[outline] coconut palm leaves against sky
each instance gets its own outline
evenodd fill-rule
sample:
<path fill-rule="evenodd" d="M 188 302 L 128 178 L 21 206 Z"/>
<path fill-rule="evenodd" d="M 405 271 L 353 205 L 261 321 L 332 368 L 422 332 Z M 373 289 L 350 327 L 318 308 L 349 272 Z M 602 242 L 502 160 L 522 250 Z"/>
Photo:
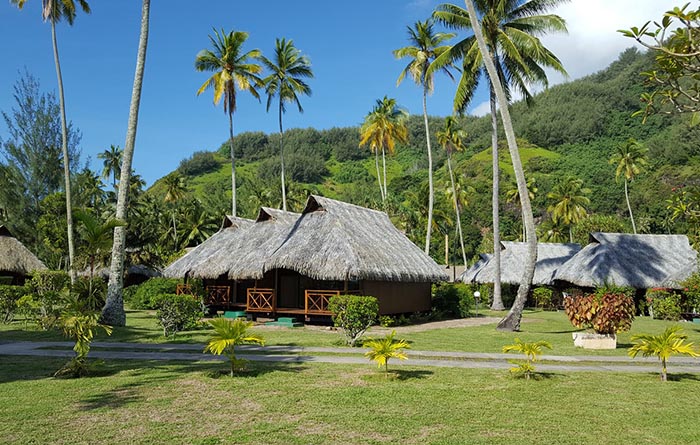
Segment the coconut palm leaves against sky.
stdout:
<path fill-rule="evenodd" d="M 258 75 L 262 70 L 262 66 L 251 61 L 261 58 L 261 52 L 256 49 L 247 52 L 243 52 L 243 46 L 248 37 L 248 33 L 239 31 L 231 31 L 227 33 L 214 29 L 214 36 L 209 36 L 213 49 L 206 49 L 199 52 L 195 60 L 195 70 L 200 71 L 215 72 L 212 76 L 204 82 L 197 92 L 197 96 L 212 87 L 214 91 L 213 104 L 217 105 L 223 98 L 224 113 L 228 114 L 229 124 L 230 153 L 232 168 L 232 215 L 236 217 L 236 183 L 233 115 L 236 110 L 236 94 L 237 90 L 247 91 L 256 98 L 260 99 L 256 88 L 262 85 L 262 80 Z"/>
<path fill-rule="evenodd" d="M 427 109 L 427 97 L 434 89 L 434 72 L 429 71 L 430 64 L 439 56 L 449 49 L 448 45 L 441 44 L 454 37 L 454 34 L 434 32 L 432 19 L 421 22 L 416 22 L 412 27 L 408 27 L 409 40 L 411 45 L 393 51 L 394 57 L 401 59 L 407 57 L 411 59 L 401 73 L 397 81 L 398 86 L 408 74 L 422 89 L 423 97 L 423 112 L 428 158 L 429 200 L 428 207 L 428 215 L 425 246 L 425 253 L 429 254 L 430 246 L 434 199 L 432 155 Z M 449 65 L 445 65 L 440 69 L 452 79 L 452 75 L 448 69 Z"/>
<path fill-rule="evenodd" d="M 590 200 L 586 195 L 590 194 L 590 189 L 584 188 L 582 180 L 576 178 L 568 177 L 557 183 L 547 195 L 551 202 L 547 209 L 550 213 L 552 221 L 555 225 L 561 225 L 568 227 L 569 235 L 569 242 L 573 242 L 572 227 L 587 215 L 586 206 L 590 205 Z"/>
<path fill-rule="evenodd" d="M 450 116 L 445 119 L 445 124 L 444 129 L 438 132 L 436 136 L 438 141 L 446 151 L 447 155 L 447 162 L 454 205 L 457 223 L 458 232 L 464 265 L 466 266 L 467 263 L 462 230 L 460 214 L 460 207 L 458 201 L 458 196 L 451 161 L 451 156 L 453 151 L 462 151 L 465 149 L 464 142 L 467 136 L 466 131 L 457 129 L 458 123 L 455 117 Z"/>
<path fill-rule="evenodd" d="M 282 117 L 286 110 L 286 102 L 296 104 L 300 114 L 303 110 L 298 95 L 311 95 L 311 89 L 304 79 L 313 78 L 310 60 L 295 47 L 292 40 L 276 39 L 274 60 L 271 60 L 263 56 L 261 60 L 271 74 L 263 79 L 267 96 L 267 103 L 266 108 L 268 112 L 274 97 L 278 97 L 278 112 L 280 139 L 281 185 L 283 210 L 287 212 L 287 206 L 285 180 L 285 173 Z"/>
<path fill-rule="evenodd" d="M 610 160 L 610 164 L 616 165 L 616 181 L 622 176 L 624 180 L 624 188 L 626 201 L 634 234 L 637 233 L 635 222 L 629 199 L 628 188 L 628 182 L 631 182 L 636 176 L 642 172 L 647 164 L 646 157 L 647 149 L 633 139 L 630 138 L 626 143 L 617 146 L 616 152 Z"/>
<path fill-rule="evenodd" d="M 547 85 L 547 78 L 543 66 L 567 74 L 556 56 L 543 46 L 538 37 L 548 32 L 566 32 L 565 22 L 559 16 L 542 14 L 567 0 L 531 0 L 524 3 L 520 0 L 478 0 L 474 2 L 484 38 L 506 97 L 509 102 L 514 91 L 523 95 L 528 102 L 532 99 L 528 86 L 535 84 Z M 492 152 L 493 186 L 492 201 L 494 248 L 494 263 L 497 267 L 492 309 L 503 310 L 500 288 L 500 243 L 498 190 L 499 186 L 496 97 L 493 85 L 490 79 L 482 75 L 483 56 L 478 47 L 475 36 L 471 35 L 458 42 L 434 62 L 435 68 L 462 61 L 462 75 L 459 81 L 454 101 L 454 111 L 465 112 L 482 78 L 489 82 L 492 129 Z M 468 11 L 454 4 L 443 4 L 438 6 L 433 15 L 438 21 L 449 28 L 469 32 L 472 28 Z"/>
<path fill-rule="evenodd" d="M 113 187 L 116 188 L 117 178 L 120 174 L 122 155 L 123 151 L 117 146 L 111 145 L 109 149 L 102 152 L 97 155 L 98 158 L 103 160 L 102 179 L 108 179 L 111 175 L 113 179 Z"/>
<path fill-rule="evenodd" d="M 52 44 L 57 78 L 61 119 L 62 150 L 63 158 L 67 227 L 67 237 L 69 252 L 69 270 L 72 284 L 77 279 L 74 265 L 75 254 L 74 249 L 71 192 L 70 173 L 70 165 L 68 151 L 68 137 L 66 111 L 63 85 L 56 33 L 56 23 L 64 19 L 69 25 L 73 25 L 76 15 L 76 2 L 72 0 L 42 0 L 42 17 L 44 21 L 49 21 L 51 25 Z M 77 0 L 84 13 L 90 13 L 90 8 L 86 0 Z M 11 0 L 20 10 L 27 0 Z"/>
<path fill-rule="evenodd" d="M 395 99 L 385 96 L 382 100 L 377 100 L 374 108 L 366 116 L 360 130 L 360 146 L 368 146 L 375 154 L 375 162 L 379 186 L 383 203 L 386 203 L 387 193 L 386 168 L 386 150 L 390 154 L 394 154 L 396 142 L 407 143 L 408 139 L 408 130 L 406 126 L 406 121 L 409 113 L 404 109 L 398 106 Z M 380 172 L 378 158 L 379 149 L 381 150 L 383 166 L 383 181 Z"/>

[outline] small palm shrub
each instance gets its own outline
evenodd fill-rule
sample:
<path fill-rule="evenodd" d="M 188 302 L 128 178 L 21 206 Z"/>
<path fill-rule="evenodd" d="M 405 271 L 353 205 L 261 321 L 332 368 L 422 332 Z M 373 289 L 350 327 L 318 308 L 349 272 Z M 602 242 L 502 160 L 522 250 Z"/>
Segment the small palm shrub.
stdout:
<path fill-rule="evenodd" d="M 635 307 L 633 298 L 624 292 L 617 290 L 602 290 L 593 294 L 582 296 L 569 296 L 564 298 L 564 304 L 566 315 L 575 327 L 592 329 L 599 334 L 614 334 L 629 331 L 634 317 Z"/>
<path fill-rule="evenodd" d="M 243 364 L 243 360 L 237 360 L 235 354 L 235 347 L 239 345 L 248 344 L 255 344 L 264 345 L 264 339 L 257 335 L 247 332 L 254 323 L 239 319 L 234 320 L 223 318 L 217 318 L 208 322 L 215 332 L 204 349 L 204 353 L 209 352 L 216 355 L 220 355 L 224 354 L 228 356 L 230 361 L 230 375 L 232 378 L 236 370 L 241 368 Z"/>
<path fill-rule="evenodd" d="M 535 366 L 534 364 L 542 353 L 542 348 L 553 349 L 550 343 L 546 341 L 530 342 L 531 343 L 522 342 L 519 338 L 515 338 L 514 344 L 504 346 L 502 350 L 504 353 L 511 352 L 519 352 L 525 355 L 526 361 L 509 360 L 510 364 L 518 365 L 509 369 L 512 374 L 523 376 L 529 380 L 535 372 Z"/>
<path fill-rule="evenodd" d="M 393 329 L 391 333 L 380 339 L 371 339 L 363 343 L 363 346 L 371 349 L 364 354 L 371 360 L 376 362 L 380 368 L 384 365 L 385 375 L 388 375 L 388 365 L 389 359 L 394 358 L 402 360 L 407 359 L 407 355 L 402 350 L 411 348 L 408 342 L 402 339 L 395 339 L 396 332 Z"/>
<path fill-rule="evenodd" d="M 630 357 L 634 358 L 640 353 L 645 357 L 654 356 L 658 357 L 661 362 L 662 368 L 660 376 L 662 381 L 667 381 L 667 361 L 671 356 L 679 354 L 694 357 L 700 356 L 694 349 L 692 342 L 686 342 L 688 336 L 680 333 L 682 330 L 680 326 L 675 325 L 667 328 L 662 334 L 654 335 L 645 334 L 632 336 L 631 339 L 635 344 L 629 349 L 628 353 Z"/>
<path fill-rule="evenodd" d="M 368 328 L 374 324 L 378 317 L 379 309 L 378 300 L 374 297 L 368 296 L 340 295 L 329 298 L 328 310 L 332 313 L 334 324 L 342 330 L 345 336 L 347 345 L 355 346 L 360 338 Z"/>
<path fill-rule="evenodd" d="M 200 298 L 190 295 L 163 294 L 154 298 L 157 309 L 156 316 L 159 325 L 163 328 L 164 336 L 167 337 L 181 331 L 196 328 L 200 320 L 203 316 L 202 306 Z"/>

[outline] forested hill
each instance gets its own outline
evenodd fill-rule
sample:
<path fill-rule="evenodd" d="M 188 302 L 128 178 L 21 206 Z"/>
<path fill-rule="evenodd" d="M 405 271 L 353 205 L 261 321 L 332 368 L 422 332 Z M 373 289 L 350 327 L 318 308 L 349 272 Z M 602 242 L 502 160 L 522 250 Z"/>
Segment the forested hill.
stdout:
<path fill-rule="evenodd" d="M 653 116 L 643 123 L 640 117 L 630 117 L 640 106 L 639 95 L 644 89 L 641 73 L 651 68 L 651 56 L 630 48 L 605 70 L 581 79 L 553 87 L 537 95 L 530 108 L 523 102 L 513 105 L 514 124 L 534 200 L 534 210 L 543 237 L 551 240 L 568 239 L 568 230 L 552 225 L 547 209 L 551 202 L 548 196 L 557 182 L 572 176 L 581 180 L 590 200 L 587 213 L 594 215 L 573 228 L 578 241 L 585 242 L 590 229 L 631 231 L 622 182 L 615 181 L 615 167 L 609 161 L 616 147 L 633 137 L 647 148 L 648 168 L 630 184 L 630 198 L 639 231 L 650 233 L 683 232 L 687 229 L 681 219 L 672 220 L 668 202 L 680 186 L 700 183 L 700 126 L 690 129 L 687 118 L 676 116 Z M 300 210 L 305 197 L 311 192 L 373 208 L 382 208 L 373 155 L 365 148 L 358 148 L 359 129 L 355 127 L 325 130 L 293 129 L 285 133 L 286 174 L 290 180 L 288 196 L 293 210 Z M 489 246 L 491 168 L 490 163 L 490 117 L 460 117 L 461 127 L 468 132 L 467 150 L 456 154 L 453 162 L 458 182 L 458 195 L 463 205 L 461 213 L 469 257 Z M 419 245 L 423 246 L 427 213 L 427 163 L 422 116 L 413 115 L 408 122 L 410 136 L 408 145 L 398 145 L 395 154 L 388 158 L 388 201 L 385 208 L 396 224 Z M 235 137 L 239 191 L 238 203 L 240 216 L 253 217 L 260 205 L 280 207 L 279 135 L 250 132 Z M 221 215 L 230 211 L 230 178 L 229 147 L 226 141 L 217 151 L 196 153 L 181 162 L 178 172 L 185 177 L 186 186 L 210 214 Z M 431 117 L 430 122 L 435 163 L 436 205 L 432 252 L 436 259 L 443 259 L 445 235 L 449 235 L 453 260 L 459 256 L 454 248 L 455 220 L 444 151 L 434 137 L 443 125 L 443 117 Z M 521 232 L 518 204 L 509 200 L 514 184 L 504 141 L 501 153 L 502 178 L 501 183 L 502 234 L 505 240 L 519 239 Z M 147 194 L 165 195 L 163 180 L 159 180 Z"/>

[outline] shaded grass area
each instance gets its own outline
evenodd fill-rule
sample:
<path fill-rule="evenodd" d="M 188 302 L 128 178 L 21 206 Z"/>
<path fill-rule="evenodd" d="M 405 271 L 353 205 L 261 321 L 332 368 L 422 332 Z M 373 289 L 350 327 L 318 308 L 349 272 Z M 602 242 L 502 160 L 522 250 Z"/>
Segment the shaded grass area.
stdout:
<path fill-rule="evenodd" d="M 648 333 L 654 334 L 662 332 L 665 328 L 678 322 L 655 320 L 643 317 L 634 320 L 631 332 L 618 334 L 618 349 L 609 351 L 592 351 L 574 347 L 571 333 L 579 330 L 573 327 L 562 312 L 526 311 L 521 326 L 521 331 L 516 333 L 495 331 L 495 323 L 480 326 L 458 327 L 435 329 L 418 332 L 403 332 L 398 327 L 398 336 L 407 340 L 415 350 L 478 352 L 500 352 L 504 345 L 512 343 L 514 338 L 518 337 L 525 342 L 545 340 L 551 343 L 554 348 L 546 354 L 559 355 L 601 355 L 624 356 L 631 345 L 630 337 L 635 334 Z M 156 322 L 153 311 L 127 311 L 127 327 L 115 329 L 111 338 L 99 331 L 94 341 L 115 341 L 145 343 L 192 343 L 205 344 L 212 330 L 205 328 L 180 333 L 166 340 Z M 317 327 L 293 328 L 279 328 L 259 327 L 253 329 L 264 337 L 267 345 L 334 347 L 342 346 L 342 337 L 340 331 L 331 331 Z M 19 320 L 7 325 L 0 324 L 0 341 L 15 341 L 64 340 L 59 331 L 41 331 Z M 690 340 L 700 346 L 700 323 L 680 323 Z M 504 313 L 486 312 L 486 316 L 499 317 Z M 369 336 L 382 336 L 370 331 Z"/>
<path fill-rule="evenodd" d="M 250 363 L 248 371 L 232 379 L 217 372 L 226 368 L 224 363 L 169 363 L 142 361 L 106 362 L 98 376 L 76 380 L 59 380 L 47 377 L 62 364 L 61 360 L 25 357 L 0 357 L 0 439 L 7 444 L 48 443 L 102 444 L 115 443 L 154 444 L 158 443 L 189 444 L 263 443 L 268 444 L 381 444 L 387 443 L 486 444 L 618 444 L 697 444 L 696 426 L 700 416 L 694 408 L 700 401 L 696 379 L 680 375 L 675 382 L 661 383 L 656 375 L 605 374 L 604 384 L 599 373 L 551 373 L 538 380 L 527 381 L 511 378 L 506 371 L 402 368 L 388 379 L 372 365 L 362 366 L 315 364 Z"/>

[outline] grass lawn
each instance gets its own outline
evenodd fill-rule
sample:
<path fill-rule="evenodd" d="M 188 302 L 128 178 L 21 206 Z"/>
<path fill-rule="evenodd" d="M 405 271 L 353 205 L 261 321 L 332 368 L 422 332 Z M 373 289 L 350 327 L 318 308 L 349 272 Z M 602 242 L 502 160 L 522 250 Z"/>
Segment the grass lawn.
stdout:
<path fill-rule="evenodd" d="M 403 368 L 387 380 L 373 365 L 281 364 L 250 363 L 248 371 L 232 379 L 215 371 L 227 368 L 224 363 L 174 363 L 127 361 L 105 363 L 99 376 L 73 380 L 60 380 L 47 377 L 62 364 L 61 360 L 30 357 L 0 357 L 0 442 L 10 444 L 52 443 L 57 444 L 160 444 L 384 444 L 388 443 L 417 444 L 688 444 L 697 443 L 700 399 L 697 376 L 675 376 L 676 381 L 661 383 L 656 375 L 583 373 L 549 374 L 538 380 L 518 380 L 501 371 L 430 368 Z"/>

